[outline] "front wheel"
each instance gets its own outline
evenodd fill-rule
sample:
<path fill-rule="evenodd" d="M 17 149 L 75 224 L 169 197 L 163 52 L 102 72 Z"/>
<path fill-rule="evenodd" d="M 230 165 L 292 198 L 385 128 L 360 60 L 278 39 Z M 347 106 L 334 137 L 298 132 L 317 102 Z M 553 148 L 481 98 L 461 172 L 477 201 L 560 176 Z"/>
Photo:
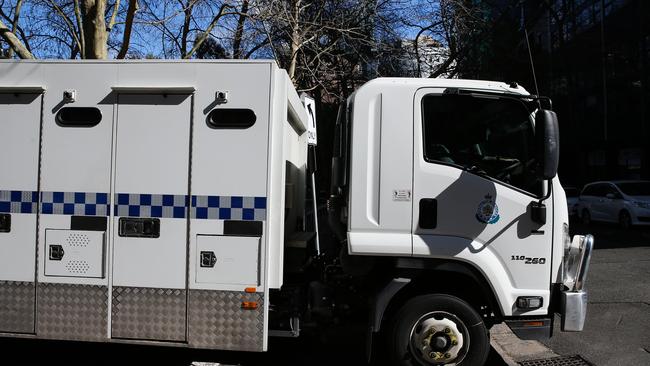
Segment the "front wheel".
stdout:
<path fill-rule="evenodd" d="M 619 224 L 621 228 L 621 229 L 626 230 L 630 229 L 632 225 L 632 222 L 630 214 L 626 211 L 625 210 L 620 212 L 619 217 Z"/>
<path fill-rule="evenodd" d="M 459 298 L 450 295 L 436 294 L 415 297 L 407 302 L 393 317 L 387 338 L 387 343 L 391 365 L 410 366 L 458 365 L 480 366 L 485 364 L 490 348 L 488 331 L 480 315 L 466 302 Z"/>

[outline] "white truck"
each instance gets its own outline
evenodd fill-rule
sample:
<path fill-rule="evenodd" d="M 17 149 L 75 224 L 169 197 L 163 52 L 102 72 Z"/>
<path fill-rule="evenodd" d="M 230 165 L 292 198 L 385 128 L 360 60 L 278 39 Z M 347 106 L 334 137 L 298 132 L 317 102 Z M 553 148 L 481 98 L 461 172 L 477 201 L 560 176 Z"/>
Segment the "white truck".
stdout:
<path fill-rule="evenodd" d="M 489 348 L 488 327 L 505 320 L 520 337 L 550 336 L 554 312 L 562 315 L 562 330 L 581 331 L 586 309 L 585 279 L 593 243 L 592 236 L 569 237 L 566 199 L 556 174 L 558 159 L 557 119 L 548 109 L 549 100 L 530 94 L 515 84 L 480 81 L 424 79 L 376 79 L 359 88 L 340 109 L 336 129 L 328 219 L 333 235 L 306 232 L 316 217 L 307 200 L 315 139 L 313 104 L 306 108 L 286 75 L 273 61 L 0 61 L 0 336 L 88 341 L 165 344 L 224 350 L 266 351 L 270 336 L 298 336 L 301 326 L 318 326 L 336 317 L 367 316 L 369 353 L 381 349 L 395 365 L 484 364 Z"/>

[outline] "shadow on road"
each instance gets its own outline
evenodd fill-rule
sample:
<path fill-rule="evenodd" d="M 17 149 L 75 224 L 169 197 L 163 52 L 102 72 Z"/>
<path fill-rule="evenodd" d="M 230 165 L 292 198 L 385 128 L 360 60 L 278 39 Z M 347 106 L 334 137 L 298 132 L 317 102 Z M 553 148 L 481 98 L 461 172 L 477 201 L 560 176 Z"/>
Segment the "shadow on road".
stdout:
<path fill-rule="evenodd" d="M 112 366 L 150 365 L 157 366 L 189 366 L 194 362 L 205 362 L 247 366 L 353 366 L 365 365 L 365 337 L 362 330 L 345 329 L 340 332 L 329 334 L 325 337 L 311 337 L 295 339 L 285 339 L 271 338 L 268 353 L 249 353 L 197 350 L 174 347 L 151 346 L 108 343 L 91 343 L 69 342 L 23 339 L 0 339 L 0 346 L 4 360 L 13 360 L 13 364 L 24 366 L 56 366 L 60 365 L 71 366 L 83 365 Z M 506 364 L 496 350 L 492 349 L 486 366 L 505 366 Z"/>
<path fill-rule="evenodd" d="M 636 227 L 626 230 L 619 228 L 616 224 L 594 223 L 587 225 L 577 222 L 571 222 L 570 227 L 571 235 L 582 234 L 590 234 L 594 235 L 595 239 L 594 245 L 596 249 L 607 249 L 618 248 L 639 247 L 650 246 L 650 227 Z"/>

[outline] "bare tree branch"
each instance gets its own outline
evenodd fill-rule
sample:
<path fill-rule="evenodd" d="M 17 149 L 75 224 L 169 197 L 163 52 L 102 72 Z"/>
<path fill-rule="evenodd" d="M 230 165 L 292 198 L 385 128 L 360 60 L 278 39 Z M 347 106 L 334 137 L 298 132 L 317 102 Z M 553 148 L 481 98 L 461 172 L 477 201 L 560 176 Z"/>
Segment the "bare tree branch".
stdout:
<path fill-rule="evenodd" d="M 131 38 L 131 34 L 134 21 L 135 14 L 139 8 L 138 1 L 136 0 L 129 0 L 129 3 L 126 17 L 125 26 L 122 43 L 120 50 L 117 56 L 117 59 L 123 59 L 125 58 L 129 48 Z"/>
<path fill-rule="evenodd" d="M 187 54 L 183 56 L 184 59 L 188 59 L 192 57 L 192 56 L 203 43 L 209 37 L 210 33 L 217 23 L 223 16 L 228 15 L 235 14 L 237 13 L 229 13 L 225 10 L 232 7 L 226 3 L 222 4 L 218 13 L 213 19 L 209 25 L 206 29 L 205 32 L 198 36 L 194 43 L 193 47 Z"/>
<path fill-rule="evenodd" d="M 18 55 L 21 59 L 33 59 L 35 58 L 32 54 L 22 43 L 8 27 L 0 20 L 0 37 L 2 37 Z"/>
<path fill-rule="evenodd" d="M 80 40 L 79 48 L 81 55 L 81 59 L 85 58 L 85 51 L 86 47 L 85 42 L 85 38 L 83 29 L 83 24 L 80 7 L 79 2 L 79 0 L 74 0 L 74 12 L 77 23 L 77 28 L 79 32 L 79 42 Z"/>
<path fill-rule="evenodd" d="M 111 17 L 107 26 L 107 31 L 111 31 L 115 24 L 121 1 L 122 0 L 115 0 L 115 2 L 112 13 Z"/>

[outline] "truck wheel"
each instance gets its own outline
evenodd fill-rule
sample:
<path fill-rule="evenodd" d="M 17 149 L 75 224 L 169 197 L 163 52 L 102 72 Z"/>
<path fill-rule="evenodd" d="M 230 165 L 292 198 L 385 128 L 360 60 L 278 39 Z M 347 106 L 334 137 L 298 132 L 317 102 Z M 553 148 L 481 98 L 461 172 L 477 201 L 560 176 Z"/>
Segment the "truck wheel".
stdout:
<path fill-rule="evenodd" d="M 387 339 L 387 350 L 391 359 L 391 365 L 410 366 L 457 365 L 480 366 L 485 364 L 490 349 L 488 331 L 481 317 L 469 304 L 457 297 L 443 294 L 417 296 L 407 302 L 395 315 L 388 330 Z"/>

